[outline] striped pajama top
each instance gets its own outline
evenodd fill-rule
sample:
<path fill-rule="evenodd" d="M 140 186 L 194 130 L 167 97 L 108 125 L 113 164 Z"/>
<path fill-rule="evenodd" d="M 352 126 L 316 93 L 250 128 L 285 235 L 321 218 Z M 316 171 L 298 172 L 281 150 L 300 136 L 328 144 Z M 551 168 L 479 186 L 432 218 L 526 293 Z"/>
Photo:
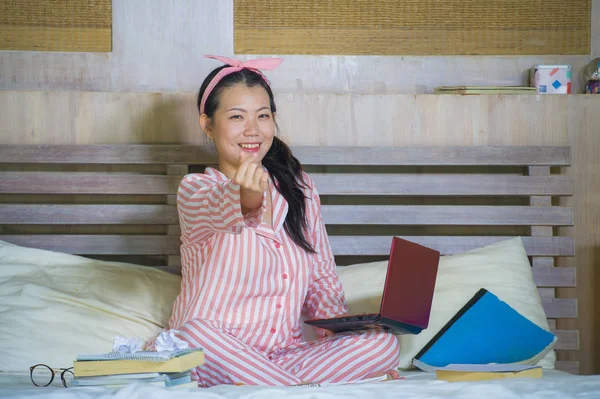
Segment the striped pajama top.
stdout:
<path fill-rule="evenodd" d="M 335 263 L 321 215 L 319 195 L 312 179 L 304 172 L 303 177 L 307 187 L 303 190 L 306 198 L 307 237 L 317 254 L 309 254 L 293 242 L 283 227 L 288 208 L 287 200 L 275 189 L 270 177 L 273 229 L 261 220 L 266 206 L 266 192 L 263 206 L 248 214 L 242 216 L 240 200 L 240 187 L 218 170 L 208 167 L 204 174 L 190 174 L 185 176 L 179 186 L 177 201 L 181 231 L 182 280 L 180 293 L 175 301 L 169 327 L 177 329 L 185 322 L 196 318 L 210 321 L 220 329 L 265 352 L 281 349 L 300 341 L 302 336 L 301 314 L 308 318 L 334 317 L 346 313 L 347 307 L 343 291 L 335 269 Z"/>

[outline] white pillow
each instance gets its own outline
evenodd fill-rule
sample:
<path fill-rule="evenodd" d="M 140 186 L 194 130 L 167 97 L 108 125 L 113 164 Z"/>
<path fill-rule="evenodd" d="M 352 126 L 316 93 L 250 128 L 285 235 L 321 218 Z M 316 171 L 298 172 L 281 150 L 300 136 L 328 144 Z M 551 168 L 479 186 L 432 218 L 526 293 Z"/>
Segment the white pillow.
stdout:
<path fill-rule="evenodd" d="M 429 341 L 480 288 L 485 288 L 507 303 L 524 316 L 545 330 L 550 330 L 533 277 L 531 267 L 521 239 L 517 237 L 464 253 L 441 257 L 438 270 L 429 326 L 418 335 L 397 335 L 400 345 L 400 369 L 412 368 L 411 363 L 414 357 Z M 379 313 L 380 304 L 387 266 L 387 261 L 377 262 L 338 267 L 338 273 L 346 295 L 350 314 L 359 313 Z M 555 351 L 551 349 L 537 364 L 544 368 L 553 369 L 556 360 Z"/>
<path fill-rule="evenodd" d="M 30 366 L 40 363 L 59 368 L 71 367 L 76 355 L 84 353 L 100 353 L 112 351 L 114 336 L 135 337 L 147 340 L 159 333 L 168 323 L 174 301 L 180 289 L 180 276 L 145 267 L 123 263 L 99 261 L 67 254 L 22 247 L 0 241 L 0 371 L 27 371 Z"/>

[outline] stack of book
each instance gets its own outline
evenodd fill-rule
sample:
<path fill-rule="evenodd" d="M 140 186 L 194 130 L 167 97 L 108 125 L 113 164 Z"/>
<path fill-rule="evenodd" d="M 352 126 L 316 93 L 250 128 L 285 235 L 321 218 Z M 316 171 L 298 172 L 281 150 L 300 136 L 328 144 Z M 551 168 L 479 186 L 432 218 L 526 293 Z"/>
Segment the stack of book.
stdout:
<path fill-rule="evenodd" d="M 155 352 L 157 351 L 142 351 L 131 353 L 112 352 L 98 355 L 79 355 L 74 363 L 74 378 L 72 382 L 72 386 L 110 386 L 117 387 L 127 385 L 131 383 L 141 383 L 167 387 L 197 387 L 197 382 L 191 380 L 191 370 L 205 363 L 203 349 L 184 349 L 182 350 Z"/>

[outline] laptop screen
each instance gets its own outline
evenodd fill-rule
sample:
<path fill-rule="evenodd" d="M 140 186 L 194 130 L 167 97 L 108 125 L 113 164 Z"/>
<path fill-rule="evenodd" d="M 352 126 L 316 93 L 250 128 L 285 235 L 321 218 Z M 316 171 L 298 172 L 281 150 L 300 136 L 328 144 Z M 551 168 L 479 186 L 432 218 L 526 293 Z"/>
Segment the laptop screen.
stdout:
<path fill-rule="evenodd" d="M 438 251 L 423 246 L 394 236 L 392 243 L 390 256 L 382 300 L 381 311 L 381 316 L 404 323 L 424 328 L 428 326 L 440 255 Z"/>

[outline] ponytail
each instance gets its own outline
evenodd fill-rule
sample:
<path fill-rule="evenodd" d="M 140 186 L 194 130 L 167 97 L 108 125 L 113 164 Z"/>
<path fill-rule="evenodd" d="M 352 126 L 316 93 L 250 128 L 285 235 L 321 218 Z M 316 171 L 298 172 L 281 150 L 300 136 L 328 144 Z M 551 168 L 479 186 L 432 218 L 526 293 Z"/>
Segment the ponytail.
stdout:
<path fill-rule="evenodd" d="M 288 203 L 288 212 L 284 224 L 285 230 L 295 243 L 309 253 L 315 253 L 315 251 L 306 238 L 305 233 L 308 229 L 306 215 L 306 198 L 303 193 L 302 188 L 306 187 L 305 183 L 302 178 L 302 168 L 300 162 L 293 155 L 290 149 L 283 141 L 274 136 L 273 142 L 262 162 L 277 183 L 277 190 L 281 193 Z"/>

